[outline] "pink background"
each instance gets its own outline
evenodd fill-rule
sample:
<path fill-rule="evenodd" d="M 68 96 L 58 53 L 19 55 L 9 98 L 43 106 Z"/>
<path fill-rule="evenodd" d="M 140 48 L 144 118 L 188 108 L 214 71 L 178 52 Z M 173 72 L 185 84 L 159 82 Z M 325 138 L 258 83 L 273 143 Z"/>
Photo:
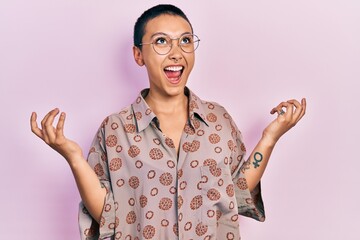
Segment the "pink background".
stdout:
<path fill-rule="evenodd" d="M 284 99 L 307 97 L 308 111 L 302 121 L 279 141 L 262 181 L 267 218 L 264 224 L 241 217 L 242 239 L 254 240 L 259 239 L 328 239 L 359 239 L 360 232 L 359 145 L 360 34 L 360 2 L 356 0 L 305 0 L 299 1 L 277 0 L 269 1 L 169 1 L 184 9 L 201 39 L 196 62 L 188 86 L 204 99 L 220 102 L 232 114 L 243 133 L 249 152 L 253 148 L 263 129 L 273 118 L 268 111 Z M 0 4 L 0 34 L 1 170 L 0 178 L 3 185 L 0 201 L 1 214 L 0 239 L 78 239 L 77 208 L 80 199 L 70 170 L 65 160 L 31 133 L 28 121 L 31 111 L 37 111 L 41 118 L 54 106 L 68 113 L 66 135 L 78 142 L 86 152 L 98 126 L 106 115 L 119 110 L 133 101 L 139 90 L 147 86 L 146 70 L 137 66 L 132 57 L 132 34 L 134 21 L 146 9 L 160 1 L 122 1 L 36 0 L 2 0 Z"/>

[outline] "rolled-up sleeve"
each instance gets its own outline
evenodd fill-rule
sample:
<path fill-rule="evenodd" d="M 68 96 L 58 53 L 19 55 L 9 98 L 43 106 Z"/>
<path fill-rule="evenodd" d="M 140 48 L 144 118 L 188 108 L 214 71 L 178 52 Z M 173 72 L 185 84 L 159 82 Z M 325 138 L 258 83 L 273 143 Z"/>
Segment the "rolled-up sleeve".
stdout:
<path fill-rule="evenodd" d="M 233 179 L 235 195 L 238 206 L 238 213 L 244 216 L 249 217 L 262 222 L 265 221 L 265 213 L 264 206 L 261 194 L 261 186 L 260 181 L 256 186 L 253 191 L 250 192 L 244 172 L 249 164 L 245 159 L 245 155 L 246 151 L 245 147 L 241 133 L 238 129 L 234 122 L 232 122 L 233 128 L 233 138 L 236 143 L 236 147 L 232 155 L 232 179 Z"/>
<path fill-rule="evenodd" d="M 104 201 L 104 205 L 101 216 L 100 225 L 95 221 L 87 210 L 83 203 L 84 202 L 80 202 L 79 209 L 79 224 L 81 239 L 84 240 L 107 239 L 113 236 L 116 228 L 115 207 L 113 194 L 109 174 L 107 160 L 106 150 L 104 140 L 105 136 L 103 127 L 102 129 L 101 127 L 94 139 L 87 159 L 89 164 L 92 168 L 98 177 L 101 187 L 105 188 L 107 192 Z"/>

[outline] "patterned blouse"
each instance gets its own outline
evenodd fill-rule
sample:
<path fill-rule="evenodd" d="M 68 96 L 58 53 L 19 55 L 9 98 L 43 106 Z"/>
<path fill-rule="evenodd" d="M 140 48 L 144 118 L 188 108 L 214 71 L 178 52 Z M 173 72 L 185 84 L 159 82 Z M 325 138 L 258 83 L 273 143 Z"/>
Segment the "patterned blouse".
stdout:
<path fill-rule="evenodd" d="M 151 239 L 240 239 L 239 230 L 238 213 L 263 222 L 265 218 L 259 183 L 251 193 L 244 176 L 245 150 L 241 134 L 230 116 L 224 108 L 216 103 L 203 101 L 186 87 L 185 92 L 189 100 L 189 118 L 181 137 L 178 156 L 173 141 L 161 132 L 161 126 L 155 115 L 144 100 L 149 91 L 147 88 L 140 93 L 135 102 L 118 113 L 111 115 L 104 120 L 94 139 L 88 158 L 88 162 L 98 176 L 101 184 L 107 191 L 100 225 L 91 217 L 82 203 L 80 203 L 79 218 L 81 239 L 123 239 L 128 240 Z"/>

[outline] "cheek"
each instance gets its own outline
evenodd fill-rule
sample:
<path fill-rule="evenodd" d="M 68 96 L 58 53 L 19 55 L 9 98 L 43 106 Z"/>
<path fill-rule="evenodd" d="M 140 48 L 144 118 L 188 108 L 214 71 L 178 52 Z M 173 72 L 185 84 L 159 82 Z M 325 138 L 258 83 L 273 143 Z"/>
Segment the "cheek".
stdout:
<path fill-rule="evenodd" d="M 157 56 L 151 56 L 147 58 L 145 62 L 147 67 L 148 71 L 157 71 L 161 70 L 161 68 L 163 60 L 161 57 Z"/>
<path fill-rule="evenodd" d="M 191 56 L 190 55 L 187 59 L 187 60 L 189 71 L 190 72 L 193 68 L 195 61 L 195 55 Z"/>

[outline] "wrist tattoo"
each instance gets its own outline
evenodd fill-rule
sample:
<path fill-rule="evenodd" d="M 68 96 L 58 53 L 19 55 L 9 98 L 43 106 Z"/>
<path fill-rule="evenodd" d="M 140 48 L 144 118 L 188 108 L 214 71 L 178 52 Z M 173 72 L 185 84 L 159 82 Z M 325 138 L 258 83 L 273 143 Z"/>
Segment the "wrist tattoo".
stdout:
<path fill-rule="evenodd" d="M 254 160 L 253 162 L 254 168 L 256 168 L 260 166 L 260 164 L 259 164 L 263 159 L 263 155 L 259 152 L 255 152 L 254 156 Z"/>

